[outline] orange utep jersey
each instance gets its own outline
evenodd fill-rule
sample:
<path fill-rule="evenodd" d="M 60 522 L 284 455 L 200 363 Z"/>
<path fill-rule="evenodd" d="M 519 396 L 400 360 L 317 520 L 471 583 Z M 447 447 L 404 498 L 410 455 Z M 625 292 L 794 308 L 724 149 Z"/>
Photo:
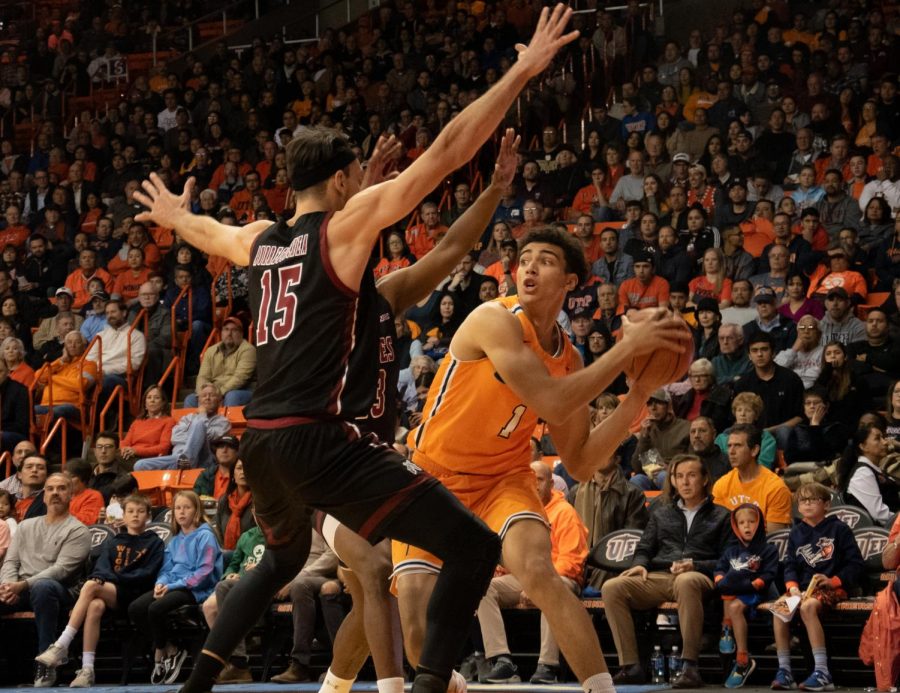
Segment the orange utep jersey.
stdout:
<path fill-rule="evenodd" d="M 414 452 L 413 460 L 427 470 L 432 470 L 434 465 L 445 470 L 484 475 L 499 475 L 528 466 L 531 461 L 530 438 L 539 419 L 503 381 L 488 358 L 464 362 L 454 358 L 451 351 L 442 361 L 427 397 L 420 426 L 410 433 L 409 443 Z M 542 349 L 534 327 L 514 296 L 496 299 L 518 318 L 524 332 L 524 341 L 540 358 L 552 376 L 561 377 L 573 371 L 579 358 L 575 349 L 560 327 L 557 331 L 561 346 L 557 355 L 550 355 Z"/>

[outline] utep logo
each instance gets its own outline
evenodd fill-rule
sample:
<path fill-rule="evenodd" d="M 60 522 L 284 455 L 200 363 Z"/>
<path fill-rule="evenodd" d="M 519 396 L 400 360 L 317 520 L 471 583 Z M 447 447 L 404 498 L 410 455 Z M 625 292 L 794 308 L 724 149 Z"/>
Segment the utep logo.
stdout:
<path fill-rule="evenodd" d="M 747 556 L 733 558 L 729 560 L 732 570 L 748 570 L 754 572 L 758 572 L 761 566 L 761 557 L 757 555 L 751 555 Z"/>
<path fill-rule="evenodd" d="M 411 461 L 406 459 L 403 463 L 403 465 L 410 474 L 417 476 L 422 472 L 422 469 Z"/>
<path fill-rule="evenodd" d="M 91 547 L 96 548 L 103 544 L 109 536 L 106 532 L 91 532 L 90 536 L 91 538 Z"/>
<path fill-rule="evenodd" d="M 861 518 L 860 513 L 846 509 L 840 509 L 827 514 L 830 516 L 835 516 L 852 529 L 858 524 Z"/>
<path fill-rule="evenodd" d="M 861 531 L 855 536 L 856 541 L 864 560 L 867 560 L 874 556 L 880 556 L 883 552 L 885 546 L 887 542 L 887 537 L 883 534 L 876 531 Z"/>
<path fill-rule="evenodd" d="M 607 560 L 618 563 L 633 556 L 640 539 L 640 535 L 624 535 L 612 539 L 607 543 L 605 555 Z"/>
<path fill-rule="evenodd" d="M 769 538 L 768 542 L 774 546 L 778 550 L 779 561 L 783 561 L 786 555 L 788 543 L 788 536 L 786 535 L 781 537 Z"/>
<path fill-rule="evenodd" d="M 798 548 L 797 553 L 806 561 L 809 566 L 814 566 L 831 558 L 834 552 L 834 543 L 833 539 L 826 537 L 821 537 L 816 544 L 819 550 L 815 551 L 811 545 L 807 544 Z"/>

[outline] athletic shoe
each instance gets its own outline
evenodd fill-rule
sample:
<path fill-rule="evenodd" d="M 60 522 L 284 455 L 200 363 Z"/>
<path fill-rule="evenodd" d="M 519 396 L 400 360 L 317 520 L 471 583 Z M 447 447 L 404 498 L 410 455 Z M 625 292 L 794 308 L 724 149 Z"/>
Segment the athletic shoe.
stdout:
<path fill-rule="evenodd" d="M 723 654 L 733 654 L 736 650 L 736 646 L 731 626 L 723 626 L 722 633 L 719 642 L 719 652 Z"/>
<path fill-rule="evenodd" d="M 269 681 L 282 684 L 309 682 L 311 680 L 308 669 L 304 666 L 292 659 L 290 663 L 289 668 L 280 674 L 271 677 Z"/>
<path fill-rule="evenodd" d="M 165 666 L 163 661 L 155 661 L 151 676 L 151 684 L 156 685 L 162 684 L 164 680 L 166 672 Z"/>
<path fill-rule="evenodd" d="M 810 675 L 806 680 L 799 684 L 800 689 L 808 691 L 833 691 L 835 688 L 832 677 L 828 672 L 816 669 Z"/>
<path fill-rule="evenodd" d="M 530 684 L 551 685 L 558 683 L 558 671 L 557 667 L 538 663 L 536 670 L 530 679 Z"/>
<path fill-rule="evenodd" d="M 179 677 L 181 668 L 187 656 L 187 651 L 183 649 L 179 649 L 172 654 L 164 658 L 163 663 L 165 671 L 165 675 L 163 679 L 163 683 L 168 684 L 174 683 Z"/>
<path fill-rule="evenodd" d="M 467 682 L 475 682 L 478 678 L 479 668 L 483 666 L 485 659 L 483 653 L 475 651 L 464 659 L 460 667 L 459 672 Z"/>
<path fill-rule="evenodd" d="M 447 693 L 467 693 L 467 681 L 457 670 L 451 670 L 451 677 L 447 689 Z"/>
<path fill-rule="evenodd" d="M 62 647 L 55 642 L 42 653 L 35 657 L 35 661 L 43 666 L 52 668 L 64 665 L 68 662 L 67 654 L 67 648 Z"/>
<path fill-rule="evenodd" d="M 36 688 L 51 687 L 55 685 L 57 677 L 56 667 L 48 667 L 39 663 L 36 669 L 36 673 L 33 686 Z"/>
<path fill-rule="evenodd" d="M 776 690 L 792 690 L 798 688 L 791 671 L 781 668 L 779 668 L 770 686 L 771 689 Z"/>
<path fill-rule="evenodd" d="M 215 680 L 216 684 L 252 683 L 253 679 L 249 668 L 245 667 L 240 667 L 230 664 L 223 669 Z"/>
<path fill-rule="evenodd" d="M 95 682 L 95 675 L 93 667 L 84 667 L 77 671 L 75 679 L 70 683 L 70 687 L 75 688 L 88 688 L 93 686 Z"/>
<path fill-rule="evenodd" d="M 742 666 L 736 662 L 724 685 L 725 687 L 730 689 L 742 687 L 755 669 L 756 665 L 755 660 L 749 659 L 747 664 Z"/>
<path fill-rule="evenodd" d="M 521 679 L 517 672 L 517 668 L 508 656 L 500 655 L 494 659 L 491 669 L 485 677 L 483 682 L 490 683 L 502 684 L 509 683 L 520 683 Z"/>

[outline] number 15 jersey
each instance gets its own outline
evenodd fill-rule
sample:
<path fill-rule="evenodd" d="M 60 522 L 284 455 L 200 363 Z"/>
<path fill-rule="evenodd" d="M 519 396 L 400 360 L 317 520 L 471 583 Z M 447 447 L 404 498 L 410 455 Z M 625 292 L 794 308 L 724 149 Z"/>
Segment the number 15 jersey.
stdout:
<path fill-rule="evenodd" d="M 539 417 L 504 383 L 488 357 L 470 361 L 461 361 L 453 357 L 452 350 L 443 360 L 428 393 L 421 425 L 410 433 L 409 442 L 414 451 L 413 460 L 426 470 L 441 469 L 464 474 L 499 475 L 527 468 L 531 461 L 530 440 Z M 558 354 L 550 355 L 541 347 L 534 327 L 515 296 L 496 299 L 520 320 L 524 344 L 535 352 L 553 377 L 562 377 L 574 370 L 579 356 L 561 328 L 557 324 Z"/>

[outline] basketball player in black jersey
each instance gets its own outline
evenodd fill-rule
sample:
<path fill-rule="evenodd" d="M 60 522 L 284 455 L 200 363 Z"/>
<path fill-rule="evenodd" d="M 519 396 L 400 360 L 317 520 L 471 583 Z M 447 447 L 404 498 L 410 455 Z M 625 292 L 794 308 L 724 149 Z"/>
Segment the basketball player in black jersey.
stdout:
<path fill-rule="evenodd" d="M 496 165 L 489 185 L 468 209 L 450 228 L 435 249 L 413 265 L 393 272 L 378 282 L 380 338 L 379 375 L 376 398 L 368 415 L 356 423 L 362 430 L 374 433 L 385 443 L 395 438 L 399 368 L 393 346 L 396 336 L 393 318 L 429 294 L 451 271 L 471 249 L 490 222 L 503 191 L 512 181 L 516 172 L 519 140 L 510 128 L 501 139 Z M 352 611 L 342 623 L 335 640 L 332 661 L 321 690 L 331 693 L 344 693 L 364 663 L 370 649 L 379 681 L 391 679 L 402 681 L 402 650 L 394 612 L 395 599 L 389 594 L 389 578 L 392 568 L 389 539 L 374 547 L 332 517 L 318 514 L 319 531 L 350 571 L 347 580 L 353 599 Z M 465 689 L 465 680 L 455 672 L 451 690 Z M 366 172 L 368 176 L 373 167 L 371 163 Z"/>
<path fill-rule="evenodd" d="M 274 593 L 298 573 L 309 552 L 311 508 L 325 511 L 369 541 L 390 537 L 421 547 L 442 559 L 444 566 L 428 606 L 427 632 L 413 687 L 414 693 L 444 693 L 476 608 L 490 580 L 500 552 L 500 539 L 460 504 L 443 486 L 373 437 L 360 435 L 353 421 L 370 409 L 378 378 L 378 299 L 368 260 L 379 231 L 402 219 L 450 173 L 467 163 L 493 133 L 525 84 L 544 70 L 560 48 L 577 38 L 578 32 L 564 32 L 573 11 L 562 5 L 543 9 L 531 41 L 501 80 L 449 123 L 431 146 L 396 178 L 360 191 L 364 173 L 346 141 L 334 132 L 312 127 L 297 134 L 287 148 L 287 167 L 295 197 L 295 215 L 287 222 L 257 221 L 238 229 L 187 211 L 193 180 L 180 197 L 169 193 L 160 177 L 153 173 L 135 198 L 149 209 L 137 218 L 173 229 L 189 244 L 249 268 L 250 301 L 256 327 L 258 387 L 245 411 L 249 426 L 241 442 L 241 455 L 254 498 L 257 519 L 266 536 L 267 549 L 261 562 L 238 585 L 232 601 L 242 608 L 222 611 L 182 691 L 189 693 L 207 692 L 237 643 L 265 611 Z"/>

